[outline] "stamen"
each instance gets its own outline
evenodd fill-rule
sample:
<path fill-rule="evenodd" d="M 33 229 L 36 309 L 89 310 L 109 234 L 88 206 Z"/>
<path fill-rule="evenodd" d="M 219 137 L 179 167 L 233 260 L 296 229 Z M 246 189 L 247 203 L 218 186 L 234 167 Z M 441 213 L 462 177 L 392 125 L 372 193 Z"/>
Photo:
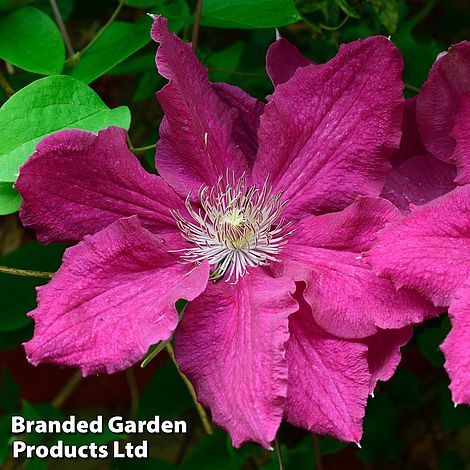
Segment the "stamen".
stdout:
<path fill-rule="evenodd" d="M 236 180 L 234 173 L 228 174 L 224 178 L 220 176 L 216 186 L 210 188 L 204 184 L 198 191 L 201 208 L 194 209 L 191 200 L 191 193 L 186 197 L 185 205 L 191 220 L 187 220 L 179 211 L 173 211 L 172 214 L 185 240 L 193 246 L 182 250 L 182 261 L 199 264 L 206 259 L 214 269 L 210 278 L 218 279 L 226 275 L 226 282 L 234 279 L 235 283 L 248 272 L 248 268 L 265 265 L 277 260 L 276 255 L 280 252 L 288 236 L 293 232 L 286 229 L 292 224 L 284 222 L 280 215 L 287 201 L 281 203 L 282 193 L 272 195 L 272 188 L 266 180 L 261 190 L 254 186 L 247 188 L 245 175 Z"/>

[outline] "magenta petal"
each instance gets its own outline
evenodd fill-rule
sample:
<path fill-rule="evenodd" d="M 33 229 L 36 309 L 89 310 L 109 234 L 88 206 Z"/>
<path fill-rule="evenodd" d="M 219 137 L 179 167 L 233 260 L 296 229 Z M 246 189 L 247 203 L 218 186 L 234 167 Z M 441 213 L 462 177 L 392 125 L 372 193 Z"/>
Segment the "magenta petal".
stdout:
<path fill-rule="evenodd" d="M 378 231 L 388 224 L 400 218 L 399 212 L 390 202 L 376 198 L 359 198 L 356 202 L 341 212 L 306 218 L 297 225 L 295 234 L 291 237 L 281 253 L 283 264 L 277 268 L 282 274 L 307 283 L 304 296 L 312 309 L 315 320 L 323 328 L 334 335 L 347 338 L 362 338 L 375 333 L 380 328 L 399 328 L 412 323 L 418 323 L 435 311 L 432 305 L 416 293 L 405 289 L 397 291 L 393 283 L 387 279 L 379 278 L 373 271 L 368 263 L 362 259 L 362 252 L 370 248 L 376 239 Z"/>
<path fill-rule="evenodd" d="M 178 254 L 170 253 L 167 239 L 157 237 L 141 227 L 137 217 L 121 219 L 94 235 L 85 237 L 83 241 L 65 252 L 62 265 L 50 283 L 38 290 L 38 307 L 31 314 L 35 321 L 34 337 L 25 346 L 29 361 L 35 365 L 43 362 L 78 367 L 87 375 L 104 372 L 111 373 L 124 369 L 143 358 L 150 345 L 169 338 L 179 321 L 174 303 L 179 299 L 192 300 L 203 291 L 207 283 L 209 269 L 206 263 L 196 268 L 180 264 Z"/>
<path fill-rule="evenodd" d="M 422 206 L 415 207 L 410 215 L 399 222 L 384 229 L 380 234 L 378 243 L 366 256 L 380 275 L 391 278 L 397 286 L 406 286 L 417 290 L 429 298 L 438 306 L 447 306 L 451 295 L 470 275 L 470 185 L 455 189 L 451 192 Z"/>
<path fill-rule="evenodd" d="M 455 149 L 455 141 L 450 134 L 454 126 L 455 118 L 460 109 L 460 103 L 462 94 L 470 92 L 470 41 L 464 41 L 451 47 L 448 52 L 439 55 L 430 72 L 427 80 L 424 84 L 417 100 L 417 116 L 421 137 L 427 150 L 434 155 L 444 161 L 449 161 Z"/>
<path fill-rule="evenodd" d="M 452 393 L 452 398 L 455 404 L 470 404 L 470 282 L 467 280 L 465 284 L 457 291 L 449 309 L 449 313 L 451 320 L 452 328 L 450 332 L 441 347 L 446 359 L 445 367 L 451 379 L 450 389 Z"/>
<path fill-rule="evenodd" d="M 96 135 L 82 130 L 64 130 L 46 137 L 38 144 L 34 153 L 21 168 L 16 186 L 23 199 L 20 216 L 24 226 L 35 229 L 39 240 L 46 243 L 58 241 L 78 241 L 88 234 L 95 233 L 121 217 L 138 215 L 144 226 L 154 231 L 168 232 L 178 230 L 170 211 L 184 207 L 183 201 L 167 184 L 162 178 L 147 173 L 126 145 L 126 130 L 112 127 L 101 131 Z"/>
<path fill-rule="evenodd" d="M 202 184 L 213 185 L 230 169 L 240 174 L 249 168 L 249 163 L 231 136 L 240 111 L 229 106 L 214 90 L 209 82 L 207 70 L 200 64 L 190 45 L 185 43 L 175 35 L 169 32 L 166 19 L 156 16 L 152 31 L 152 38 L 160 44 L 157 52 L 156 61 L 159 73 L 170 81 L 157 95 L 158 99 L 165 113 L 165 118 L 160 129 L 160 140 L 157 146 L 156 165 L 159 172 L 176 190 L 185 195 L 191 190 L 198 190 Z"/>
<path fill-rule="evenodd" d="M 270 45 L 266 57 L 266 69 L 271 80 L 274 85 L 277 86 L 288 81 L 299 67 L 304 67 L 312 64 L 312 62 L 305 58 L 298 49 L 287 40 L 282 37 Z"/>
<path fill-rule="evenodd" d="M 322 330 L 314 321 L 308 305 L 300 300 L 300 310 L 289 317 L 290 336 L 287 345 L 287 354 L 289 383 L 285 411 L 285 417 L 290 423 L 318 434 L 326 434 L 345 441 L 359 442 L 362 434 L 362 420 L 370 386 L 370 376 L 367 363 L 367 347 L 360 342 L 339 339 Z"/>
<path fill-rule="evenodd" d="M 455 152 L 450 159 L 457 167 L 458 171 L 456 182 L 460 184 L 465 184 L 470 183 L 470 93 L 462 96 L 460 113 L 456 116 L 455 125 L 452 134 L 456 142 Z"/>
<path fill-rule="evenodd" d="M 434 157 L 430 153 L 413 157 L 405 161 L 391 170 L 387 178 L 381 197 L 387 199 L 397 206 L 403 213 L 409 214 L 409 204 L 422 205 L 434 199 L 447 193 L 456 187 L 454 181 L 456 174 L 456 170 L 454 166 L 443 162 Z"/>
<path fill-rule="evenodd" d="M 413 328 L 410 326 L 404 328 L 392 330 L 380 330 L 375 334 L 364 339 L 364 341 L 368 348 L 367 358 L 368 358 L 369 369 L 371 376 L 371 392 L 373 391 L 378 381 L 386 381 L 390 379 L 394 373 L 401 359 L 401 355 L 400 348 L 406 344 L 411 340 L 413 333 Z"/>
<path fill-rule="evenodd" d="M 253 177 L 260 185 L 268 176 L 276 191 L 285 190 L 285 198 L 290 201 L 283 214 L 288 218 L 300 218 L 307 214 L 343 209 L 359 195 L 379 195 L 390 167 L 389 160 L 392 151 L 398 147 L 400 142 L 403 101 L 401 74 L 403 63 L 400 53 L 390 41 L 383 37 L 372 37 L 342 46 L 338 54 L 326 64 L 301 67 L 288 82 L 277 87 L 265 108 L 265 112 L 261 118 L 259 134 L 259 153 L 253 169 Z"/>
<path fill-rule="evenodd" d="M 175 353 L 178 364 L 194 385 L 199 401 L 211 410 L 214 422 L 229 431 L 236 448 L 246 441 L 256 441 L 268 449 L 275 436 L 281 421 L 287 388 L 287 365 L 285 357 L 285 343 L 288 337 L 288 315 L 297 309 L 297 304 L 289 294 L 295 290 L 294 282 L 286 279 L 273 279 L 259 268 L 244 277 L 234 286 L 220 280 L 215 284 L 210 284 L 204 294 L 189 304 L 175 336 Z"/>
<path fill-rule="evenodd" d="M 400 144 L 400 148 L 393 153 L 391 159 L 392 164 L 396 165 L 401 163 L 416 155 L 421 155 L 426 153 L 426 151 L 420 137 L 416 115 L 416 106 L 417 96 L 406 100 L 403 112 L 402 133 Z"/>
<path fill-rule="evenodd" d="M 223 101 L 229 106 L 238 110 L 239 114 L 234 124 L 232 138 L 234 142 L 246 156 L 249 160 L 250 164 L 253 164 L 255 158 L 258 150 L 258 141 L 257 134 L 259 126 L 260 117 L 264 110 L 264 104 L 241 89 L 235 86 L 224 83 L 213 83 L 212 87 L 222 101 Z"/>

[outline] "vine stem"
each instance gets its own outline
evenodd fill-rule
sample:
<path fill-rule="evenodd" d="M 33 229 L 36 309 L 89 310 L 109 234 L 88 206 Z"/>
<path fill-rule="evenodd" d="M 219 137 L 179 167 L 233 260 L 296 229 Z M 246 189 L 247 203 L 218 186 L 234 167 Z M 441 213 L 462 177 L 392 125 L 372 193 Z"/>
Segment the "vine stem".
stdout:
<path fill-rule="evenodd" d="M 8 97 L 11 97 L 15 92 L 13 88 L 11 87 L 4 74 L 0 71 L 0 85 L 4 90 Z"/>
<path fill-rule="evenodd" d="M 279 465 L 279 470 L 284 470 L 284 467 L 282 455 L 280 444 L 278 438 L 276 437 L 274 442 L 275 444 L 275 448 L 278 461 Z"/>
<path fill-rule="evenodd" d="M 69 58 L 73 57 L 75 54 L 72 44 L 65 25 L 56 1 L 57 0 L 49 0 L 54 15 L 60 31 L 63 37 L 64 41 L 68 54 Z"/>
<path fill-rule="evenodd" d="M 324 469 L 321 455 L 320 446 L 319 442 L 318 437 L 316 434 L 312 434 L 312 437 L 313 445 L 315 453 L 317 467 L 317 470 L 322 470 Z"/>
<path fill-rule="evenodd" d="M 118 5 L 109 19 L 103 27 L 99 30 L 88 44 L 80 51 L 74 54 L 73 58 L 77 59 L 82 55 L 98 40 L 114 21 L 117 17 L 122 9 L 124 5 L 124 0 L 117 0 L 119 1 Z"/>
<path fill-rule="evenodd" d="M 80 371 L 76 371 L 70 378 L 52 401 L 51 404 L 60 409 L 63 405 L 72 394 L 83 379 L 83 377 Z"/>
<path fill-rule="evenodd" d="M 197 49 L 197 48 L 199 33 L 200 20 L 202 9 L 203 4 L 203 0 L 197 0 L 196 8 L 195 13 L 195 17 L 192 32 L 192 48 L 195 53 Z"/>
<path fill-rule="evenodd" d="M 189 380 L 181 371 L 177 363 L 174 355 L 174 351 L 171 343 L 167 343 L 166 348 L 167 352 L 175 365 L 179 374 L 184 382 L 192 398 L 201 421 L 204 429 L 207 434 L 213 434 L 213 429 L 206 412 L 202 406 L 197 400 L 196 394 L 193 386 Z"/>
<path fill-rule="evenodd" d="M 139 401 L 139 393 L 136 378 L 134 372 L 133 367 L 126 369 L 126 379 L 129 387 L 130 397 L 130 410 L 129 412 L 131 417 L 135 416 L 137 412 Z"/>
<path fill-rule="evenodd" d="M 414 86 L 406 83 L 404 83 L 404 88 L 414 92 L 419 93 L 421 91 L 420 88 Z"/>
<path fill-rule="evenodd" d="M 51 279 L 54 273 L 50 272 L 38 271 L 20 269 L 16 268 L 12 268 L 7 266 L 0 265 L 0 273 L 3 273 L 17 276 L 30 277 L 42 278 Z"/>
<path fill-rule="evenodd" d="M 150 145 L 142 147 L 137 147 L 137 148 L 130 146 L 130 150 L 134 153 L 142 153 L 148 150 L 157 148 L 156 147 L 156 144 L 151 144 L 153 145 Z"/>

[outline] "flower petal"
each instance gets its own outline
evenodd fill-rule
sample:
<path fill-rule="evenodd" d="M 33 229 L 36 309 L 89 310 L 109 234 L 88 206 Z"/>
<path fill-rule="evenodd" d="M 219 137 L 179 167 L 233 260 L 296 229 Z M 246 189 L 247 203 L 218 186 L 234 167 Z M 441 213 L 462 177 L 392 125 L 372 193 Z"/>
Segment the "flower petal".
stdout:
<path fill-rule="evenodd" d="M 359 442 L 362 435 L 362 420 L 369 390 L 370 378 L 367 362 L 367 348 L 362 342 L 339 339 L 329 334 L 314 322 L 309 306 L 299 298 L 300 310 L 289 317 L 290 336 L 287 345 L 288 376 L 289 382 L 285 410 L 285 417 L 290 423 L 318 434 L 326 434 L 345 441 Z"/>
<path fill-rule="evenodd" d="M 450 159 L 457 167 L 458 171 L 456 182 L 460 184 L 470 183 L 470 93 L 462 96 L 460 112 L 456 116 L 454 128 L 452 132 L 452 137 L 454 137 L 456 142 L 455 152 Z"/>
<path fill-rule="evenodd" d="M 297 230 L 285 246 L 281 254 L 282 265 L 275 268 L 285 276 L 291 276 L 297 281 L 304 281 L 308 284 L 303 295 L 311 307 L 316 322 L 327 331 L 337 336 L 347 338 L 361 338 L 376 333 L 379 329 L 399 328 L 412 323 L 418 323 L 435 311 L 431 304 L 416 293 L 405 289 L 397 291 L 393 283 L 387 279 L 379 278 L 362 258 L 362 252 L 370 248 L 376 239 L 378 231 L 388 224 L 400 218 L 398 210 L 390 203 L 382 199 L 368 198 L 364 197 L 359 199 L 346 209 L 340 212 L 306 218 L 296 226 Z"/>
<path fill-rule="evenodd" d="M 434 157 L 430 153 L 413 157 L 405 161 L 398 166 L 393 167 L 388 176 L 383 190 L 381 196 L 390 201 L 400 209 L 405 214 L 409 214 L 409 204 L 422 205 L 434 199 L 447 193 L 456 187 L 454 181 L 456 174 L 456 170 L 454 166 L 443 162 Z"/>
<path fill-rule="evenodd" d="M 260 117 L 264 110 L 264 104 L 241 89 L 235 86 L 224 83 L 213 83 L 212 87 L 217 94 L 219 98 L 229 106 L 238 110 L 239 114 L 234 124 L 232 136 L 235 145 L 239 147 L 249 160 L 250 164 L 253 165 L 258 149 L 258 141 L 257 134 L 259 126 Z"/>
<path fill-rule="evenodd" d="M 183 200 L 160 177 L 146 173 L 127 146 L 125 129 L 111 127 L 96 134 L 79 130 L 64 130 L 46 137 L 37 146 L 35 152 L 21 168 L 16 187 L 23 198 L 20 214 L 23 225 L 35 229 L 39 240 L 46 243 L 58 241 L 78 241 L 88 234 L 95 233 L 121 217 L 138 215 L 144 226 L 154 231 L 169 232 L 176 231 L 177 227 L 169 210 L 176 209 L 184 210 Z"/>
<path fill-rule="evenodd" d="M 141 227 L 136 216 L 126 219 L 121 219 L 94 235 L 85 237 L 83 241 L 65 252 L 62 265 L 50 283 L 38 290 L 38 306 L 30 315 L 35 319 L 35 332 L 32 340 L 25 344 L 29 361 L 35 365 L 44 362 L 79 367 L 85 375 L 104 372 L 111 373 L 124 369 L 141 359 L 151 345 L 169 338 L 178 323 L 175 302 L 180 298 L 192 300 L 205 289 L 209 272 L 207 263 L 195 268 L 180 264 L 176 254 L 169 252 L 172 244 L 166 239 L 157 237 Z"/>
<path fill-rule="evenodd" d="M 277 86 L 286 82 L 291 78 L 299 67 L 304 67 L 312 64 L 312 62 L 303 56 L 299 50 L 285 38 L 281 38 L 270 45 L 267 52 L 266 59 L 266 69 L 273 85 Z"/>
<path fill-rule="evenodd" d="M 151 35 L 154 41 L 160 43 L 157 53 L 156 62 L 160 74 L 170 82 L 156 95 L 165 113 L 165 118 L 160 129 L 160 140 L 157 146 L 156 165 L 159 172 L 176 190 L 185 195 L 191 190 L 198 190 L 202 184 L 215 185 L 219 177 L 225 175 L 228 170 L 234 170 L 237 175 L 249 169 L 249 161 L 237 147 L 232 137 L 234 127 L 239 115 L 238 110 L 229 106 L 219 97 L 210 84 L 207 71 L 199 62 L 191 49 L 191 45 L 185 43 L 175 35 L 169 32 L 166 19 L 156 15 Z"/>
<path fill-rule="evenodd" d="M 199 401 L 210 409 L 215 423 L 228 430 L 236 447 L 249 440 L 257 442 L 268 449 L 281 422 L 287 387 L 287 365 L 285 357 L 285 343 L 288 337 L 288 315 L 297 309 L 297 304 L 289 294 L 295 290 L 294 282 L 286 279 L 273 279 L 260 268 L 256 268 L 233 286 L 223 281 L 209 285 L 203 295 L 189 304 L 175 336 L 175 353 L 178 364 L 194 385 Z"/>
<path fill-rule="evenodd" d="M 418 124 L 416 118 L 416 106 L 417 96 L 405 100 L 405 104 L 403 112 L 402 133 L 400 144 L 400 148 L 393 153 L 391 158 L 392 164 L 397 165 L 405 161 L 414 156 L 425 154 L 426 151 L 420 137 L 419 133 Z"/>
<path fill-rule="evenodd" d="M 366 255 L 367 260 L 372 263 L 379 274 L 392 279 L 397 286 L 406 286 L 417 290 L 432 300 L 436 306 L 449 306 L 449 296 L 470 276 L 470 185 L 455 189 L 451 192 L 422 206 L 415 207 L 410 215 L 399 222 L 386 228 L 380 233 L 378 243 Z"/>
<path fill-rule="evenodd" d="M 370 390 L 373 391 L 378 381 L 386 381 L 390 379 L 394 373 L 401 359 L 401 353 L 400 348 L 409 342 L 413 335 L 413 328 L 410 326 L 400 329 L 384 330 L 380 330 L 375 334 L 364 339 L 364 343 L 368 346 L 367 359 L 368 357 L 369 370 L 371 374 L 371 383 Z"/>
<path fill-rule="evenodd" d="M 421 137 L 426 148 L 431 153 L 444 161 L 448 162 L 455 149 L 455 139 L 450 135 L 454 126 L 455 118 L 460 108 L 461 94 L 470 92 L 470 41 L 464 41 L 451 47 L 448 52 L 441 53 L 433 65 L 417 99 L 417 117 Z"/>
<path fill-rule="evenodd" d="M 457 291 L 449 309 L 449 313 L 451 320 L 452 328 L 441 347 L 446 359 L 445 367 L 451 379 L 450 389 L 452 393 L 452 398 L 455 404 L 470 404 L 470 283 L 468 279 L 463 286 Z"/>
<path fill-rule="evenodd" d="M 265 112 L 261 118 L 259 134 L 259 153 L 253 169 L 253 180 L 260 185 L 269 175 L 276 192 L 285 189 L 285 198 L 290 201 L 284 213 L 287 219 L 300 218 L 306 214 L 342 209 L 355 199 L 356 195 L 379 195 L 390 167 L 389 160 L 392 150 L 398 148 L 400 140 L 403 100 L 401 74 L 403 63 L 400 53 L 390 41 L 383 37 L 371 37 L 342 46 L 338 54 L 326 64 L 301 67 L 288 82 L 277 87 L 265 108 Z"/>

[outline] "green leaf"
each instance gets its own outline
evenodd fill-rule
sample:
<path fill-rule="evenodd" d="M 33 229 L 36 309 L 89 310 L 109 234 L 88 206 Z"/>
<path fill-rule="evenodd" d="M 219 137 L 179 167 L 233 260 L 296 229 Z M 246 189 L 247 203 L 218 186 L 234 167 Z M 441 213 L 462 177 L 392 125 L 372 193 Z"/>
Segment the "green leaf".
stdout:
<path fill-rule="evenodd" d="M 47 14 L 36 8 L 27 6 L 0 17 L 0 58 L 5 60 L 25 70 L 45 75 L 59 74 L 63 67 L 65 56 L 65 47 L 59 30 L 54 22 Z"/>
<path fill-rule="evenodd" d="M 0 182 L 16 182 L 19 167 L 34 151 L 35 145 L 44 137 L 59 130 L 73 128 L 86 130 L 94 132 L 109 126 L 118 126 L 128 129 L 130 124 L 130 113 L 127 107 L 109 109 L 94 91 L 79 81 L 67 76 L 55 76 L 41 79 L 34 82 L 13 95 L 3 106 L 0 110 Z"/>
<path fill-rule="evenodd" d="M 301 18 L 294 5 L 293 0 L 204 0 L 201 18 L 201 25 L 225 28 L 271 28 L 283 26 L 297 22 Z"/>
<path fill-rule="evenodd" d="M 173 419 L 178 417 L 185 411 L 195 406 L 190 396 L 182 379 L 179 375 L 174 364 L 170 360 L 159 368 L 143 391 L 140 398 L 136 419 L 152 419 L 155 415 L 155 410 L 164 410 L 165 414 L 164 419 Z"/>
<path fill-rule="evenodd" d="M 75 5 L 75 0 L 56 0 L 57 6 L 61 14 L 61 16 L 64 22 L 68 20 L 72 13 Z M 51 5 L 50 0 L 35 0 L 35 5 L 55 20 L 54 14 Z"/>
<path fill-rule="evenodd" d="M 227 468 L 227 464 L 230 460 L 230 455 L 226 443 L 226 434 L 219 429 L 214 429 L 214 434 L 210 436 L 205 436 L 189 453 L 178 468 L 181 470 L 218 470 Z M 233 468 L 230 464 L 229 468 Z"/>
<path fill-rule="evenodd" d="M 237 41 L 228 47 L 209 56 L 206 64 L 210 71 L 210 78 L 212 82 L 223 81 L 227 81 L 232 74 L 231 73 L 218 70 L 210 70 L 214 69 L 236 70 L 239 64 L 245 49 L 245 43 L 241 41 Z"/>
<path fill-rule="evenodd" d="M 8 457 L 10 453 L 10 442 L 11 432 L 10 434 L 11 426 L 11 415 L 0 416 L 0 468 Z"/>
<path fill-rule="evenodd" d="M 470 424 L 470 408 L 464 405 L 454 406 L 451 397 L 450 391 L 446 388 L 439 393 L 439 408 L 443 429 L 446 431 L 454 431 Z"/>
<path fill-rule="evenodd" d="M 138 8 L 152 8 L 152 12 L 163 16 L 168 19 L 169 29 L 174 32 L 177 33 L 185 27 L 190 25 L 193 21 L 187 2 L 184 0 L 125 0 L 126 5 Z"/>
<path fill-rule="evenodd" d="M 147 17 L 145 20 L 137 23 L 116 22 L 112 23 L 106 31 L 97 39 L 95 43 L 80 56 L 80 60 L 71 72 L 71 76 L 85 83 L 89 83 L 99 77 L 130 56 L 150 42 L 150 22 Z"/>
<path fill-rule="evenodd" d="M 31 0 L 0 0 L 0 13 L 6 11 L 21 7 L 23 6 Z"/>
<path fill-rule="evenodd" d="M 419 347 L 422 354 L 433 366 L 441 368 L 444 363 L 444 357 L 439 347 L 442 343 L 450 330 L 450 323 L 447 316 L 443 316 L 439 318 L 429 321 L 422 327 L 418 331 L 416 336 Z"/>
<path fill-rule="evenodd" d="M 398 4 L 397 0 L 371 0 L 371 3 L 378 17 L 387 30 L 391 33 L 393 33 L 397 30 L 397 26 L 399 17 L 398 8 Z"/>
<path fill-rule="evenodd" d="M 419 386 L 419 381 L 418 376 L 411 371 L 402 367 L 400 367 L 389 382 L 388 387 L 391 396 L 395 403 L 406 409 L 410 409 L 413 410 L 419 408 L 421 401 L 421 392 Z"/>
<path fill-rule="evenodd" d="M 16 276 L 0 273 L 0 332 L 10 332 L 21 329 L 31 324 L 31 320 L 26 315 L 29 311 L 33 310 L 36 304 L 36 287 L 46 283 L 47 279 L 28 277 Z M 7 256 L 0 258 L 0 264 L 16 268 L 43 271 L 54 271 L 58 268 L 64 249 L 62 245 L 52 245 L 46 246 L 34 242 L 23 246 Z"/>
<path fill-rule="evenodd" d="M 9 214 L 15 212 L 18 208 L 20 204 L 21 199 L 17 191 L 12 187 L 12 182 L 8 183 L 0 183 L 0 215 L 4 215 Z"/>
<path fill-rule="evenodd" d="M 445 46 L 438 41 L 426 36 L 420 36 L 416 35 L 411 31 L 415 24 L 410 19 L 401 24 L 399 30 L 392 36 L 392 40 L 397 46 L 403 54 L 405 62 L 405 67 L 403 75 L 403 81 L 416 87 L 421 87 L 427 76 L 429 70 L 439 53 L 445 50 Z"/>
<path fill-rule="evenodd" d="M 453 451 L 445 450 L 439 456 L 438 470 L 463 470 L 466 468 L 464 462 L 460 456 Z"/>
<path fill-rule="evenodd" d="M 9 372 L 5 369 L 3 369 L 2 380 L 0 386 L 0 408 L 5 412 L 14 411 L 19 403 L 20 397 L 20 391 L 18 386 L 11 376 Z"/>

